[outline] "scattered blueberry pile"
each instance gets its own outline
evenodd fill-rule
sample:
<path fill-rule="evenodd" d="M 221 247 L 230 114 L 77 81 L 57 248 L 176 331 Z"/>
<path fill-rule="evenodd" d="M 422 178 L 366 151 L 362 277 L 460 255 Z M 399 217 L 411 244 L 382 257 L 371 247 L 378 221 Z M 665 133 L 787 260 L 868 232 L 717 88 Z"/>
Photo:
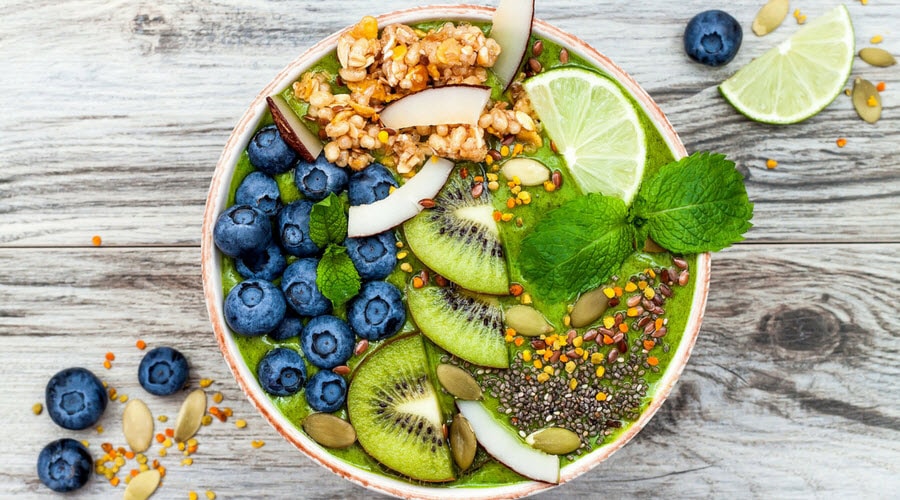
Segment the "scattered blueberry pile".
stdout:
<path fill-rule="evenodd" d="M 371 341 L 386 339 L 399 331 L 407 318 L 400 290 L 385 280 L 396 266 L 396 238 L 392 231 L 364 238 L 347 238 L 343 245 L 363 283 L 358 294 L 347 303 L 346 318 L 317 287 L 317 271 L 323 250 L 310 235 L 310 219 L 314 204 L 333 194 L 345 193 L 351 205 L 369 204 L 386 197 L 397 183 L 387 169 L 376 163 L 352 175 L 321 157 L 314 162 L 306 162 L 287 145 L 274 124 L 258 130 L 247 148 L 250 163 L 258 170 L 244 177 L 235 194 L 235 204 L 219 215 L 214 228 L 214 242 L 221 252 L 235 260 L 235 268 L 244 280 L 231 289 L 224 302 L 224 313 L 227 324 L 237 334 L 248 336 L 268 335 L 277 342 L 299 336 L 302 354 L 291 348 L 279 347 L 269 351 L 257 366 L 257 377 L 263 389 L 272 396 L 290 396 L 304 389 L 309 406 L 317 411 L 333 412 L 343 407 L 348 385 L 343 376 L 330 370 L 346 364 L 353 352 L 357 337 Z M 284 205 L 274 176 L 292 171 L 295 186 L 304 198 Z M 319 370 L 307 378 L 307 361 Z"/>
<path fill-rule="evenodd" d="M 45 405 L 47 412 L 54 423 L 67 430 L 81 430 L 92 426 L 98 422 L 107 408 L 109 397 L 100 379 L 88 369 L 73 366 L 56 373 L 48 382 L 45 389 Z M 78 441 L 68 438 L 63 438 L 50 443 L 43 448 L 38 457 L 37 470 L 40 481 L 53 491 L 66 492 L 81 488 L 88 480 L 93 470 L 93 460 L 88 450 Z M 146 391 L 156 395 L 170 395 L 181 389 L 187 380 L 189 370 L 186 358 L 177 350 L 167 347 L 159 347 L 148 352 L 141 361 L 138 372 L 139 383 Z"/>

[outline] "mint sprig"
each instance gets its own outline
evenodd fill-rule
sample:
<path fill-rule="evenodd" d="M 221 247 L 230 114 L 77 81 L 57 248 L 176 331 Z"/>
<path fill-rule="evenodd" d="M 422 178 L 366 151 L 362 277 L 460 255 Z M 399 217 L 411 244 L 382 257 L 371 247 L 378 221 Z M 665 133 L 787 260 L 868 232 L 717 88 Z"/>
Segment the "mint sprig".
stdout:
<path fill-rule="evenodd" d="M 664 166 L 659 173 L 641 186 L 633 206 L 634 222 L 640 229 L 639 233 L 648 233 L 653 240 L 663 247 L 675 253 L 698 253 L 719 251 L 743 239 L 743 235 L 751 226 L 753 206 L 749 201 L 741 174 L 735 168 L 735 164 L 722 155 L 704 152 L 695 154 Z"/>
<path fill-rule="evenodd" d="M 563 300 L 573 289 L 580 291 L 588 288 L 596 281 L 598 274 L 607 277 L 616 272 L 621 264 L 632 252 L 635 228 L 626 221 L 627 212 L 625 204 L 621 199 L 593 193 L 583 197 L 577 198 L 550 212 L 537 226 L 534 231 L 523 239 L 521 250 L 523 276 L 546 292 L 544 297 L 553 300 Z"/>
<path fill-rule="evenodd" d="M 665 248 L 675 253 L 700 253 L 720 250 L 743 239 L 743 235 L 751 226 L 753 206 L 747 195 L 742 176 L 734 168 L 734 164 L 722 155 L 701 152 L 662 167 L 657 174 L 642 185 L 632 207 L 627 208 L 621 199 L 594 193 L 573 200 L 548 213 L 523 240 L 520 254 L 523 277 L 534 285 L 546 300 L 565 300 L 578 293 L 597 287 L 619 270 L 623 262 L 649 237 Z"/>
<path fill-rule="evenodd" d="M 342 305 L 358 293 L 361 285 L 361 279 L 351 259 L 342 245 L 347 235 L 347 215 L 345 205 L 342 199 L 332 193 L 327 198 L 313 205 L 310 213 L 309 236 L 318 247 L 324 247 L 324 252 L 317 266 L 316 284 L 322 294 L 336 306 Z"/>
<path fill-rule="evenodd" d="M 349 300 L 359 292 L 361 285 L 361 279 L 345 248 L 337 245 L 328 245 L 317 267 L 316 285 L 323 294 L 336 305 L 341 305 Z"/>
<path fill-rule="evenodd" d="M 313 205 L 310 215 L 310 224 L 309 237 L 320 247 L 324 247 L 330 244 L 341 244 L 347 236 L 347 217 L 343 201 L 332 192 L 328 197 Z"/>

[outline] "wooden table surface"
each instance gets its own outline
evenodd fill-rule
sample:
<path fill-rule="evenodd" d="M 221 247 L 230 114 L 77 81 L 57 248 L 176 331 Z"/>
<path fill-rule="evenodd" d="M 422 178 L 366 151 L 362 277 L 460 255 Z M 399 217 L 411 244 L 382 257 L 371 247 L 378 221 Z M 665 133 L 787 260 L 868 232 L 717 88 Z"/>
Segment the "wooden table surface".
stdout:
<path fill-rule="evenodd" d="M 187 498 L 188 491 L 214 490 L 222 498 L 361 498 L 375 495 L 324 470 L 280 438 L 245 399 L 221 358 L 209 325 L 200 284 L 199 233 L 207 188 L 222 146 L 247 104 L 278 70 L 320 38 L 354 23 L 363 15 L 421 4 L 400 0 L 382 8 L 365 1 L 161 0 L 4 0 L 0 8 L 0 222 L 0 404 L 1 498 L 48 497 L 35 472 L 36 455 L 46 442 L 66 436 L 87 440 L 96 458 L 102 442 L 124 445 L 119 423 L 123 404 L 112 402 L 100 423 L 106 431 L 66 432 L 32 411 L 52 373 L 74 364 L 91 368 L 121 393 L 144 399 L 155 413 L 175 416 L 181 398 L 150 397 L 137 386 L 138 340 L 180 348 L 190 358 L 192 387 L 208 377 L 235 414 L 230 421 L 203 428 L 193 466 L 181 466 L 177 452 L 160 460 L 169 469 L 157 498 Z M 876 126 L 859 121 L 845 95 L 806 123 L 784 127 L 763 126 L 739 116 L 718 94 L 716 85 L 799 27 L 792 16 L 772 35 L 759 39 L 748 29 L 761 1 L 538 1 L 537 16 L 578 36 L 611 57 L 640 82 L 665 111 L 689 149 L 724 152 L 738 163 L 757 209 L 747 241 L 714 256 L 708 308 L 695 352 L 674 392 L 648 427 L 629 445 L 587 475 L 541 496 L 545 498 L 648 497 L 888 497 L 900 490 L 900 285 L 900 70 L 856 63 L 852 74 L 886 83 L 884 117 Z M 696 12 L 717 6 L 728 10 L 744 25 L 744 44 L 735 62 L 718 70 L 689 62 L 680 42 L 685 24 Z M 900 53 L 900 0 L 847 1 L 860 47 L 876 34 L 884 35 L 883 48 Z M 122 494 L 97 475 L 74 497 L 107 498 Z M 811 19 L 840 3 L 834 0 L 791 2 Z M 116 353 L 111 370 L 101 367 L 106 352 Z M 246 429 L 235 429 L 234 418 L 247 419 Z M 773 171 L 765 167 L 769 157 L 780 163 Z M 265 447 L 252 449 L 251 440 L 265 440 Z M 92 246 L 93 235 L 102 236 L 102 247 Z"/>

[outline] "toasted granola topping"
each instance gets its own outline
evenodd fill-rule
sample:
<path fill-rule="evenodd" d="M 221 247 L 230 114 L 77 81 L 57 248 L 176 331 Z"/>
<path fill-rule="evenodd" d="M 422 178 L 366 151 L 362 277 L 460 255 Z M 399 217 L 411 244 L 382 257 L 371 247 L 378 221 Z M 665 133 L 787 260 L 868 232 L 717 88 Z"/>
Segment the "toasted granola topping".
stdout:
<path fill-rule="evenodd" d="M 319 124 L 326 159 L 342 167 L 361 170 L 378 158 L 401 174 L 411 176 L 428 156 L 435 155 L 454 160 L 481 161 L 487 153 L 485 133 L 501 138 L 513 135 L 528 144 L 539 146 L 540 140 L 529 104 L 519 105 L 525 94 L 521 91 L 512 110 L 507 103 L 499 103 L 485 112 L 477 126 L 463 125 L 413 128 L 396 131 L 384 128 L 377 115 L 389 103 L 406 95 L 432 87 L 454 84 L 481 85 L 487 81 L 487 69 L 493 66 L 501 49 L 496 41 L 488 37 L 476 26 L 448 22 L 426 33 L 401 24 L 387 25 L 378 36 L 377 19 L 367 16 L 339 37 L 336 54 L 341 65 L 338 83 L 346 86 L 351 92 L 335 94 L 329 76 L 321 72 L 307 72 L 293 86 L 294 97 L 310 104 L 306 118 Z"/>

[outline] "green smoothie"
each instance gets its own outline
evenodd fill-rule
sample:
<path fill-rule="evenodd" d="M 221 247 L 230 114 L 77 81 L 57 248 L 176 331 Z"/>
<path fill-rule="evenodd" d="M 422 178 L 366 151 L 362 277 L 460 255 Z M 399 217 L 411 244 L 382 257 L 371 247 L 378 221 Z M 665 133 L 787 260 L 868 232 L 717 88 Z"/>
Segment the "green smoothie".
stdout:
<path fill-rule="evenodd" d="M 612 441 L 631 426 L 636 417 L 651 403 L 659 389 L 658 385 L 678 348 L 686 325 L 696 284 L 692 275 L 684 285 L 668 287 L 672 293 L 665 299 L 664 320 L 668 333 L 654 340 L 650 350 L 636 348 L 622 357 L 634 357 L 634 364 L 619 362 L 622 366 L 636 366 L 629 380 L 640 381 L 646 388 L 635 396 L 627 411 L 609 410 L 615 418 L 599 422 L 594 418 L 582 449 L 561 457 L 561 466 L 576 462 L 587 453 Z M 515 208 L 516 220 L 499 224 L 511 281 L 527 291 L 531 288 L 522 274 L 518 260 L 522 240 L 547 212 L 582 194 L 569 174 L 562 158 L 551 149 L 550 140 L 545 136 L 541 148 L 521 151 L 517 156 L 534 158 L 562 175 L 561 186 L 551 192 L 541 188 L 529 189 L 531 202 Z M 510 417 L 530 411 L 513 409 L 514 404 L 497 388 L 502 380 L 530 387 L 543 387 L 533 381 L 546 370 L 535 366 L 542 357 L 531 338 L 507 342 L 512 367 L 507 371 L 482 369 L 460 362 L 426 339 L 426 349 L 433 368 L 440 362 L 452 362 L 468 368 L 485 388 L 485 405 L 496 412 L 496 419 L 509 428 L 510 432 L 522 435 L 538 429 Z M 590 328 L 571 329 L 567 324 L 567 315 L 575 297 L 566 302 L 550 302 L 529 294 L 528 302 L 553 324 L 554 333 L 565 337 L 568 331 L 575 331 L 583 360 L 578 369 L 586 372 L 578 384 L 590 387 L 591 398 L 600 402 L 598 391 L 611 397 L 621 391 L 623 385 L 596 376 L 597 367 L 608 365 L 611 370 L 617 363 L 591 363 L 592 355 L 597 352 L 606 359 L 609 344 L 597 330 L 605 326 L 602 319 Z M 647 285 L 645 280 L 662 282 L 657 270 L 671 270 L 671 279 L 684 267 L 693 270 L 697 256 L 681 256 L 677 265 L 669 253 L 636 253 L 624 263 L 615 277 L 603 285 L 616 298 L 621 297 L 619 306 L 609 306 L 606 316 L 623 315 L 622 324 L 635 324 L 638 318 L 629 317 L 623 289 Z M 508 485 L 528 480 L 494 459 L 479 448 L 473 465 L 454 481 L 438 486 L 458 488 Z M 633 97 L 620 85 L 637 110 L 646 136 L 646 163 L 644 178 L 653 175 L 663 166 L 674 160 L 673 154 L 660 132 Z M 297 338 L 279 342 L 267 337 L 233 336 L 250 371 L 254 373 L 260 360 L 273 347 L 287 347 L 302 352 Z M 369 456 L 357 443 L 345 449 L 327 451 L 335 456 L 362 469 L 413 483 L 418 483 L 388 469 Z M 576 66 L 603 73 L 587 61 L 571 54 L 565 64 L 560 62 L 561 46 L 542 38 L 543 51 L 536 57 L 545 71 L 562 66 Z M 273 403 L 297 428 L 311 411 L 302 392 L 290 397 L 270 397 Z M 235 191 L 245 176 L 254 170 L 245 152 L 239 161 L 232 179 L 228 205 L 233 205 Z M 289 172 L 276 177 L 285 204 L 301 198 Z M 242 280 L 231 258 L 223 257 L 223 285 L 225 293 Z M 501 176 L 500 188 L 491 194 L 493 206 L 500 212 L 508 211 L 507 200 L 515 196 Z M 470 175 L 486 175 L 497 170 L 487 163 L 458 162 L 457 169 L 465 168 Z M 334 52 L 315 65 L 312 69 L 335 75 L 340 65 Z M 388 280 L 402 290 L 406 290 L 413 275 L 397 267 Z M 455 412 L 453 398 L 439 390 L 440 402 L 447 425 Z M 300 117 L 306 113 L 306 104 L 294 98 L 289 86 L 281 93 Z M 352 370 L 379 345 L 374 342 L 362 356 L 353 356 L 347 364 Z M 411 252 L 404 260 L 416 271 L 424 267 Z M 499 299 L 504 306 L 522 303 L 523 297 L 508 296 Z M 400 333 L 418 331 L 409 318 Z M 557 369 L 564 377 L 567 364 L 556 360 Z M 440 23 L 422 23 L 416 27 L 426 31 Z M 273 122 L 268 115 L 258 125 L 258 129 Z M 594 341 L 584 338 L 592 329 L 596 335 Z M 338 307 L 334 315 L 345 318 L 345 311 Z M 403 231 L 397 228 L 398 241 L 404 242 Z M 318 369 L 308 363 L 310 377 Z M 489 146 L 501 150 L 503 146 L 496 141 Z M 477 25 L 487 33 L 490 24 Z M 345 409 L 335 414 L 347 419 Z M 335 93 L 348 91 L 335 85 Z M 631 334 L 629 345 L 638 343 Z M 532 37 L 530 48 L 539 37 Z M 495 85 L 495 97 L 501 94 Z M 567 420 L 561 417 L 559 426 Z"/>

